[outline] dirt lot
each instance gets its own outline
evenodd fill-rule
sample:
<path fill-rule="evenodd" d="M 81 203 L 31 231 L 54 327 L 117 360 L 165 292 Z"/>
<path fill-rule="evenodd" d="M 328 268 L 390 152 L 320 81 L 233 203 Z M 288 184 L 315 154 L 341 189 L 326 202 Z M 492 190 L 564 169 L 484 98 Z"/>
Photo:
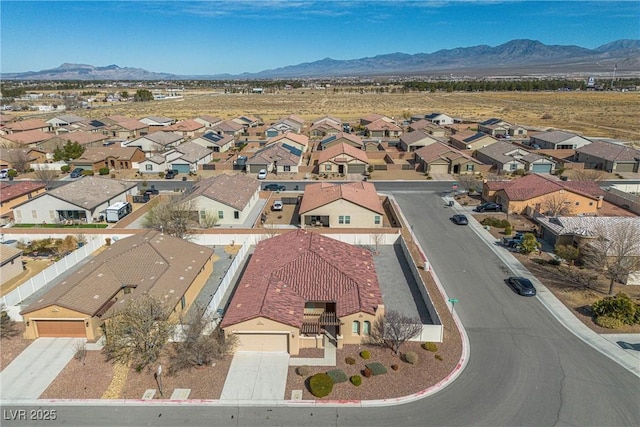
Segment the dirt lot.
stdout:
<path fill-rule="evenodd" d="M 26 340 L 21 337 L 24 331 L 24 324 L 21 322 L 16 322 L 15 325 L 16 335 L 10 338 L 5 337 L 0 339 L 0 371 L 10 364 L 17 356 L 33 342 L 32 340 Z"/>

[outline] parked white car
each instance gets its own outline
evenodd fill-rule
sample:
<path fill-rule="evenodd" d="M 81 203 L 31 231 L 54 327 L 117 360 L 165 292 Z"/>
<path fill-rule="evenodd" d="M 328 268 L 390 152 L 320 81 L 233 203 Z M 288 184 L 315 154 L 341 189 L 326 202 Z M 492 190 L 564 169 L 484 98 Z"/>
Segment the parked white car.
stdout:
<path fill-rule="evenodd" d="M 267 171 L 264 169 L 262 169 L 258 172 L 257 179 L 262 180 L 267 178 Z"/>
<path fill-rule="evenodd" d="M 274 211 L 282 211 L 283 209 L 283 203 L 281 200 L 277 200 L 273 202 L 272 209 Z"/>

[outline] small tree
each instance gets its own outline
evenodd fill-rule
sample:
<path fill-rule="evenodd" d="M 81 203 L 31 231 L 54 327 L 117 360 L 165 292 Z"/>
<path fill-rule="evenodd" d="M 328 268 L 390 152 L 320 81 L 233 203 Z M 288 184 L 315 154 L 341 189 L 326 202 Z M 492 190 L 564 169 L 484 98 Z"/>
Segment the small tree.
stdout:
<path fill-rule="evenodd" d="M 144 102 L 153 100 L 153 96 L 152 92 L 146 89 L 138 89 L 134 97 L 134 101 L 137 102 Z"/>
<path fill-rule="evenodd" d="M 390 310 L 383 315 L 377 318 L 372 327 L 371 334 L 368 340 L 370 344 L 381 345 L 391 349 L 397 356 L 402 345 L 407 341 L 418 334 L 423 329 L 419 319 L 403 315 L 393 310 Z"/>
<path fill-rule="evenodd" d="M 45 186 L 45 189 L 49 190 L 54 182 L 58 176 L 57 171 L 53 169 L 39 168 L 34 170 L 35 179 L 39 181 Z"/>
<path fill-rule="evenodd" d="M 206 229 L 213 228 L 218 224 L 219 220 L 218 216 L 209 211 L 206 211 L 204 215 L 200 217 L 200 223 L 201 227 Z"/>
<path fill-rule="evenodd" d="M 105 341 L 103 352 L 107 359 L 132 366 L 138 371 L 142 370 L 157 361 L 173 330 L 174 324 L 169 317 L 172 312 L 173 307 L 157 298 L 144 294 L 126 302 L 125 305 L 106 318 L 104 323 Z"/>
<path fill-rule="evenodd" d="M 11 149 L 8 155 L 8 160 L 11 164 L 14 169 L 20 172 L 26 172 L 28 169 L 29 163 L 31 160 L 30 156 L 28 155 L 28 151 L 24 149 Z"/>
<path fill-rule="evenodd" d="M 105 175 L 109 174 L 109 170 L 110 171 L 108 167 L 103 167 L 99 169 L 99 175 Z"/>
<path fill-rule="evenodd" d="M 555 217 L 560 216 L 566 216 L 570 215 L 572 211 L 570 199 L 564 194 L 554 194 L 548 196 L 542 201 L 541 206 L 544 212 L 551 216 Z"/>
<path fill-rule="evenodd" d="M 468 192 L 474 192 L 478 190 L 477 185 L 478 187 L 478 181 L 474 175 L 470 174 L 464 174 L 466 175 L 461 175 L 457 177 L 457 181 L 462 188 Z"/>
<path fill-rule="evenodd" d="M 59 146 L 54 149 L 54 161 L 66 161 L 70 159 L 76 159 L 80 157 L 85 152 L 85 148 L 77 142 L 73 142 L 68 140 L 65 145 L 61 147 Z"/>
<path fill-rule="evenodd" d="M 537 250 L 541 247 L 541 243 L 537 240 L 534 234 L 530 233 L 525 233 L 520 244 L 520 251 L 525 254 L 529 254 Z"/>
<path fill-rule="evenodd" d="M 567 262 L 569 266 L 572 266 L 574 262 L 580 255 L 579 249 L 571 245 L 565 245 L 555 244 L 554 251 L 556 255 Z"/>
<path fill-rule="evenodd" d="M 161 231 L 175 237 L 184 238 L 188 238 L 188 230 L 197 225 L 197 212 L 194 200 L 186 200 L 180 196 L 174 196 L 160 201 L 149 210 L 143 221 L 144 227 Z"/>

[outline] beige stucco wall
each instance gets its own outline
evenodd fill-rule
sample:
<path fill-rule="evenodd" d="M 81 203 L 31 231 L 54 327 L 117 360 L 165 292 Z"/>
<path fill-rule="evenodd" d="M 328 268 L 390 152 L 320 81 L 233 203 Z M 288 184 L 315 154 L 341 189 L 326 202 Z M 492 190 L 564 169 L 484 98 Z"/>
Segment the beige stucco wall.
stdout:
<path fill-rule="evenodd" d="M 343 344 L 360 344 L 370 335 L 364 334 L 364 327 L 365 321 L 370 322 L 371 331 L 375 322 L 376 316 L 366 313 L 355 313 L 341 318 L 340 334 L 343 338 Z M 353 333 L 353 322 L 359 322 L 359 334 Z"/>
<path fill-rule="evenodd" d="M 253 319 L 238 323 L 224 328 L 224 332 L 226 336 L 239 332 L 257 334 L 267 334 L 277 332 L 289 332 L 289 354 L 294 355 L 299 354 L 300 345 L 299 344 L 299 338 L 300 336 L 298 328 L 287 325 L 262 317 L 258 317 Z M 268 335 L 266 335 L 264 339 L 268 339 Z"/>
<path fill-rule="evenodd" d="M 91 317 L 87 314 L 72 310 L 56 305 L 52 305 L 23 315 L 25 330 L 23 335 L 25 339 L 34 339 L 38 338 L 36 323 L 39 320 L 83 320 L 85 324 L 85 328 L 88 341 L 95 341 L 101 334 L 100 326 L 102 322 L 101 318 Z M 86 326 L 87 321 L 90 326 Z"/>
<path fill-rule="evenodd" d="M 20 255 L 5 263 L 4 265 L 0 266 L 0 278 L 2 278 L 2 281 L 5 282 L 10 280 L 16 276 L 23 272 L 22 256 Z"/>
<path fill-rule="evenodd" d="M 329 227 L 336 228 L 379 228 L 383 227 L 383 215 L 369 210 L 346 200 L 341 199 L 310 211 L 301 216 L 301 227 L 305 227 L 304 217 L 309 216 L 329 216 Z M 350 224 L 339 224 L 339 216 L 350 216 Z M 375 216 L 380 216 L 380 224 L 375 225 Z"/>
<path fill-rule="evenodd" d="M 36 196 L 37 195 L 45 192 L 45 188 L 41 188 L 43 189 L 36 190 L 22 196 L 18 197 L 6 202 L 0 204 L 0 216 L 3 216 L 11 212 L 12 208 Z"/>
<path fill-rule="evenodd" d="M 552 198 L 569 202 L 568 205 L 570 209 L 569 215 L 586 214 L 596 214 L 598 210 L 602 205 L 602 200 L 594 200 L 566 190 L 563 190 L 546 195 L 537 197 L 524 201 L 508 201 L 508 199 L 503 191 L 496 191 L 495 196 L 496 202 L 508 206 L 508 211 L 521 214 L 528 207 L 534 208 L 539 204 L 542 212 L 545 212 L 545 201 Z"/>
<path fill-rule="evenodd" d="M 246 220 L 252 209 L 255 205 L 259 197 L 259 190 L 257 187 L 255 192 L 252 196 L 248 204 L 244 208 L 243 210 L 239 211 L 239 219 L 234 219 L 234 213 L 236 209 L 224 204 L 206 197 L 200 196 L 194 199 L 197 207 L 198 211 L 206 211 L 218 217 L 219 211 L 223 211 L 223 218 L 218 220 L 218 225 L 240 225 Z"/>

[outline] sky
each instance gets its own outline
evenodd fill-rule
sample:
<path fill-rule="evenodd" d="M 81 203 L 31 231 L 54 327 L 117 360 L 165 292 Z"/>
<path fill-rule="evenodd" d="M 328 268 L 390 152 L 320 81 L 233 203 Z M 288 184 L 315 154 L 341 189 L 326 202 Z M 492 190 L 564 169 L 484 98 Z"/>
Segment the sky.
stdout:
<path fill-rule="evenodd" d="M 64 63 L 142 68 L 149 71 L 188 75 L 236 74 L 259 71 L 324 59 L 353 59 L 397 52 L 412 54 L 479 45 L 496 46 L 514 39 L 533 39 L 549 45 L 576 45 L 590 49 L 620 39 L 640 39 L 640 1 L 588 1 L 449 0 L 429 1 L 324 0 L 320 1 L 284 0 L 150 1 L 42 1 L 0 0 L 0 71 L 4 73 L 34 71 L 55 68 Z"/>

